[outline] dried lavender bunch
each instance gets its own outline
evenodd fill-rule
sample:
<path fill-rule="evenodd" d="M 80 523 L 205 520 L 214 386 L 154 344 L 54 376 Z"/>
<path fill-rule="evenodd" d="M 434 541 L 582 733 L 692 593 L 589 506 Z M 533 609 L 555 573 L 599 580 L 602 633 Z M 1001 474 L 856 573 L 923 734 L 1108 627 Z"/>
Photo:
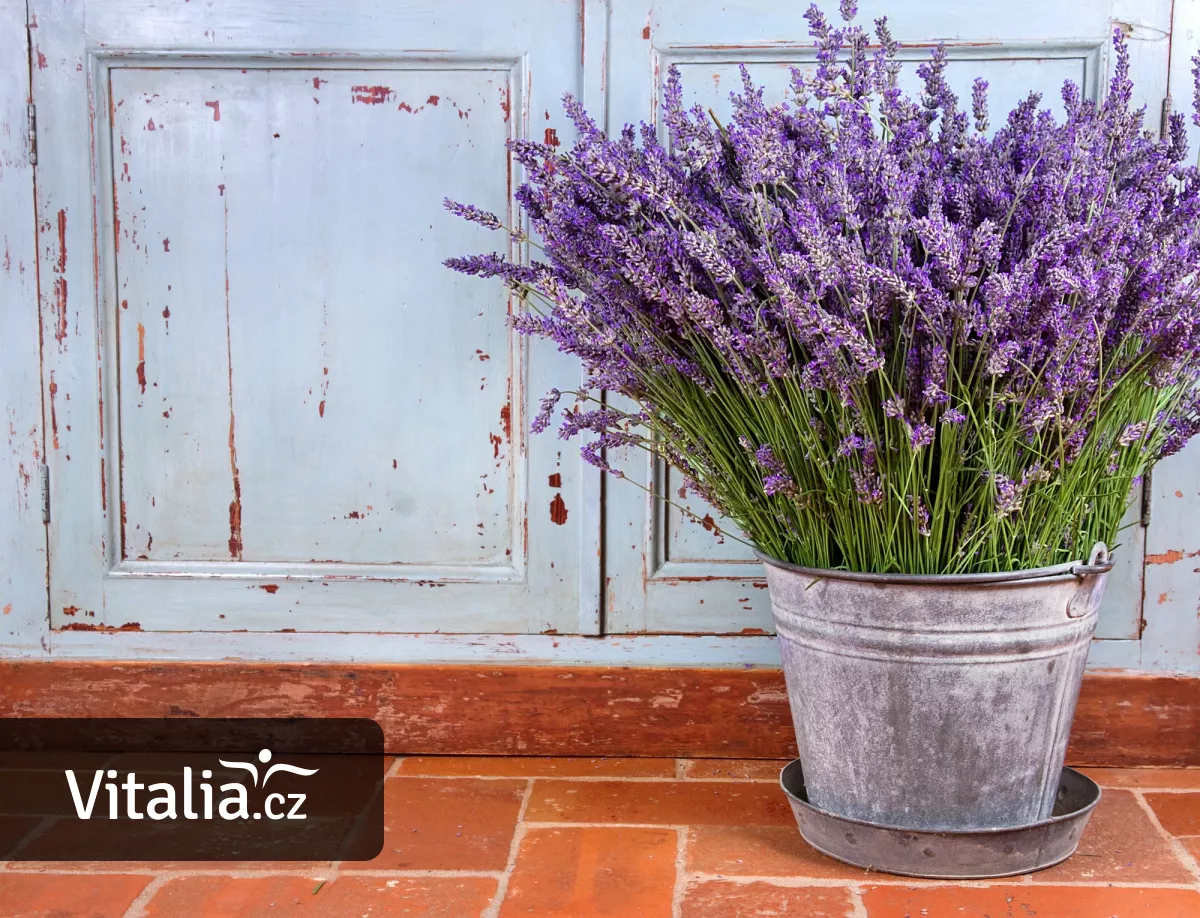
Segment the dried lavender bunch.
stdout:
<path fill-rule="evenodd" d="M 495 254 L 449 260 L 450 268 L 506 282 L 526 305 L 513 324 L 581 358 L 589 380 L 559 430 L 564 438 L 588 430 L 584 456 L 604 469 L 609 449 L 637 445 L 668 461 L 765 554 L 808 566 L 879 572 L 946 573 L 1010 570 L 1077 560 L 1099 538 L 1113 545 L 1132 486 L 1156 460 L 1179 450 L 1200 425 L 1200 170 L 1186 164 L 1185 121 L 1176 114 L 1162 142 L 1142 131 L 1143 111 L 1130 111 L 1129 56 L 1120 31 L 1114 35 L 1117 66 L 1104 102 L 1087 102 L 1073 83 L 1064 84 L 1065 120 L 1059 123 L 1032 93 L 988 136 L 987 85 L 976 80 L 969 114 L 947 87 L 942 48 L 919 69 L 925 91 L 915 100 L 897 90 L 897 45 L 880 19 L 872 37 L 853 21 L 853 0 L 842 0 L 844 26 L 832 27 L 815 5 L 806 15 L 818 54 L 812 76 L 793 71 L 791 100 L 771 107 L 746 73 L 728 125 L 683 104 L 678 71 L 669 73 L 663 110 L 669 145 L 646 123 L 609 140 L 570 95 L 564 101 L 579 138 L 567 152 L 523 140 L 511 145 L 528 178 L 515 194 L 545 254 L 526 265 Z M 495 216 L 448 203 L 455 212 L 486 226 L 500 226 Z M 546 427 L 561 395 L 551 392 L 533 426 Z M 603 389 L 627 396 L 635 407 L 623 412 L 601 397 Z"/>

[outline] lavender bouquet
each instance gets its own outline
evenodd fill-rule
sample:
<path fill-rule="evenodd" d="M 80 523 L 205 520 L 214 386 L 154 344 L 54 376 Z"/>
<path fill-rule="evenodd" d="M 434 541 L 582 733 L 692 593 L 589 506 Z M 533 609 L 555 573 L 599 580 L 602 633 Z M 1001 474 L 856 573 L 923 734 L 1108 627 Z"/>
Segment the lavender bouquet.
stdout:
<path fill-rule="evenodd" d="M 1098 539 L 1113 545 L 1132 487 L 1156 460 L 1178 451 L 1200 426 L 1200 170 L 1186 164 L 1185 123 L 1175 114 L 1162 141 L 1143 131 L 1143 111 L 1130 110 L 1129 51 L 1115 34 L 1116 68 L 1104 102 L 1092 103 L 1070 81 L 1061 89 L 1066 116 L 1060 124 L 1033 93 L 989 134 L 986 82 L 976 80 L 968 114 L 946 84 L 944 49 L 919 68 L 924 93 L 914 100 L 897 89 L 897 46 L 882 18 L 871 35 L 853 24 L 854 0 L 842 0 L 843 27 L 832 27 L 814 5 L 806 15 L 818 53 L 813 74 L 792 71 L 791 100 L 770 107 L 745 71 L 728 125 L 700 108 L 684 108 L 678 71 L 668 75 L 663 112 L 669 144 L 648 124 L 607 139 L 574 98 L 564 99 L 579 139 L 566 153 L 524 139 L 510 144 L 528 179 L 515 196 L 540 244 L 486 212 L 448 201 L 449 209 L 543 253 L 524 263 L 496 254 L 450 259 L 447 266 L 469 274 L 501 279 L 525 305 L 512 321 L 521 332 L 549 339 L 582 360 L 588 379 L 580 392 L 550 392 L 532 426 L 544 430 L 564 393 L 576 401 L 562 416 L 560 437 L 585 433 L 584 457 L 604 469 L 611 448 L 639 446 L 681 470 L 687 483 L 769 556 L 810 567 L 933 574 L 1014 570 L 1076 560 Z M 605 391 L 625 395 L 634 408 L 621 411 Z"/>

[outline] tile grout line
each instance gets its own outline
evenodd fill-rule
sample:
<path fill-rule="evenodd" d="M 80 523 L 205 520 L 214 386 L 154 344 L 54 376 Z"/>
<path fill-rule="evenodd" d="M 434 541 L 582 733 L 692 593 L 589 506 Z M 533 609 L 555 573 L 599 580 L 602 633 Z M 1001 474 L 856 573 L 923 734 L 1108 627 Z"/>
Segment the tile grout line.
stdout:
<path fill-rule="evenodd" d="M 385 780 L 389 778 L 400 776 L 400 770 L 404 757 L 397 755 L 394 758 L 392 763 L 384 775 Z"/>
<path fill-rule="evenodd" d="M 723 882 L 739 885 L 765 884 L 785 888 L 817 887 L 824 888 L 850 888 L 867 882 L 871 885 L 926 889 L 939 888 L 988 888 L 1013 886 L 1020 877 L 1000 877 L 984 880 L 925 879 L 895 875 L 879 874 L 866 881 L 849 878 L 825 878 L 796 875 L 743 875 L 715 874 L 693 871 L 688 874 L 689 882 Z M 1093 881 L 1058 881 L 1037 884 L 1036 888 L 1105 888 L 1194 890 L 1195 884 L 1180 883 Z"/>
<path fill-rule="evenodd" d="M 852 909 L 846 918 L 869 918 L 863 897 L 863 887 L 859 885 L 853 885 L 848 888 Z"/>
<path fill-rule="evenodd" d="M 479 918 L 497 918 L 508 891 L 509 884 L 516 865 L 520 846 L 528 828 L 525 818 L 534 787 L 534 779 L 529 777 L 520 805 L 508 856 L 504 870 L 498 882 L 497 889 L 492 901 L 481 914 Z"/>
<path fill-rule="evenodd" d="M 1134 792 L 1135 798 L 1155 828 L 1166 841 L 1168 845 L 1186 870 L 1191 873 L 1195 881 L 1192 888 L 1200 887 L 1200 865 L 1188 850 L 1178 838 L 1166 831 L 1154 810 L 1144 796 L 1142 791 L 1138 790 Z"/>
<path fill-rule="evenodd" d="M 155 875 L 147 885 L 131 903 L 124 913 L 124 918 L 142 918 L 146 914 L 145 907 L 157 894 L 160 889 L 167 883 L 168 878 L 162 875 Z"/>
<path fill-rule="evenodd" d="M 689 825 L 680 825 L 675 827 L 677 835 L 676 871 L 672 899 L 672 918 L 682 918 L 683 900 L 688 888 L 688 878 L 686 866 L 687 849 L 689 842 Z"/>
<path fill-rule="evenodd" d="M 697 784 L 725 783 L 730 784 L 755 784 L 778 785 L 778 778 L 693 777 L 665 776 L 621 776 L 589 775 L 583 776 L 541 775 L 473 775 L 463 774 L 449 775 L 406 772 L 402 774 L 387 776 L 405 779 L 434 779 L 454 781 L 467 780 L 499 781 L 540 780 L 585 783 L 608 782 L 635 783 L 664 783 Z"/>

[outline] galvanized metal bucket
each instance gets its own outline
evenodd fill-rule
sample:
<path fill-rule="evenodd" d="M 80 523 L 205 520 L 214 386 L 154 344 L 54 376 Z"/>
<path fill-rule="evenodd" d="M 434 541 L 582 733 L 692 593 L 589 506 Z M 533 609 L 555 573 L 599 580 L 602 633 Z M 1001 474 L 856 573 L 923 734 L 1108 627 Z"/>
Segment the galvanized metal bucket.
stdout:
<path fill-rule="evenodd" d="M 1110 563 L 1104 544 L 1097 544 L 1088 562 L 999 574 L 938 576 L 880 575 L 808 569 L 763 557 L 809 803 L 826 812 L 868 822 L 918 830 L 960 831 L 1025 826 L 1051 817 L 1082 676 Z"/>

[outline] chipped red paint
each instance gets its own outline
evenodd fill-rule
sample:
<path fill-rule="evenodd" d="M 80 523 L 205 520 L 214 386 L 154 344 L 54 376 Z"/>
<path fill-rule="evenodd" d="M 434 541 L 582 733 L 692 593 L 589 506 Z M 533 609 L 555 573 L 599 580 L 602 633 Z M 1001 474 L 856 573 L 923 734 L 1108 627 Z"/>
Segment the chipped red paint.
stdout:
<path fill-rule="evenodd" d="M 549 475 L 548 482 L 550 487 L 557 488 L 562 488 L 562 478 L 560 473 L 554 473 Z"/>
<path fill-rule="evenodd" d="M 393 464 L 393 469 L 397 469 L 397 461 L 398 460 L 394 459 L 392 460 Z"/>
<path fill-rule="evenodd" d="M 504 429 L 505 439 L 511 441 L 512 432 L 511 411 L 511 406 L 507 404 L 500 409 L 500 418 Z"/>
<path fill-rule="evenodd" d="M 511 116 L 511 96 L 509 86 L 504 86 L 500 88 L 501 100 L 500 104 L 504 115 L 504 122 L 509 121 Z"/>
<path fill-rule="evenodd" d="M 39 48 L 36 53 L 37 59 L 37 65 L 39 70 L 44 70 L 48 65 L 46 56 Z"/>
<path fill-rule="evenodd" d="M 426 102 L 427 105 L 438 106 L 441 98 L 437 95 L 430 95 Z"/>
<path fill-rule="evenodd" d="M 410 113 L 414 113 L 414 110 L 410 104 L 406 102 L 401 102 L 398 106 L 398 110 Z"/>
<path fill-rule="evenodd" d="M 155 123 L 152 118 L 148 120 L 145 130 L 151 131 L 155 131 L 157 129 Z"/>
<path fill-rule="evenodd" d="M 145 329 L 143 324 L 139 322 L 137 326 L 138 338 L 138 362 L 136 370 L 137 377 L 141 392 L 144 396 L 146 389 L 145 358 Z"/>
<path fill-rule="evenodd" d="M 52 444 L 54 451 L 59 449 L 58 429 L 56 411 L 56 398 L 58 387 L 52 371 L 49 386 L 51 424 L 52 436 Z"/>
<path fill-rule="evenodd" d="M 323 418 L 325 412 L 326 400 L 321 400 L 318 407 L 320 417 Z"/>
<path fill-rule="evenodd" d="M 164 323 L 169 332 L 169 321 L 171 313 L 170 312 L 169 306 L 164 306 L 162 313 L 164 319 Z M 127 305 L 127 301 L 123 301 L 123 304 Z"/>
<path fill-rule="evenodd" d="M 720 532 L 713 518 L 710 514 L 706 514 L 700 522 L 704 529 L 710 532 Z"/>
<path fill-rule="evenodd" d="M 279 589 L 278 585 L 274 584 L 261 584 L 258 588 L 270 594 L 275 594 Z"/>
<path fill-rule="evenodd" d="M 558 525 L 563 525 L 567 521 L 568 515 L 568 511 L 561 494 L 556 494 L 550 505 L 550 517 L 552 522 Z"/>
<path fill-rule="evenodd" d="M 476 349 L 475 353 L 477 358 L 480 362 L 489 361 L 491 356 L 478 349 Z"/>
<path fill-rule="evenodd" d="M 642 28 L 642 38 L 645 40 L 649 40 L 651 36 L 651 28 L 648 24 Z"/>
<path fill-rule="evenodd" d="M 351 519 L 360 519 L 364 516 L 359 511 L 355 510 L 348 513 L 346 518 Z"/>
<path fill-rule="evenodd" d="M 79 611 L 78 607 L 72 605 L 64 607 L 62 611 L 64 616 L 69 617 L 75 617 Z"/>
<path fill-rule="evenodd" d="M 328 82 L 327 80 L 324 80 L 316 76 L 312 77 L 312 85 L 315 90 L 319 90 L 322 85 Z"/>
<path fill-rule="evenodd" d="M 373 105 L 383 104 L 394 97 L 394 92 L 388 87 L 380 85 L 373 86 L 361 85 L 351 86 L 352 102 Z"/>
<path fill-rule="evenodd" d="M 169 238 L 164 238 L 162 241 L 164 252 L 169 252 L 169 246 L 170 242 Z"/>
<path fill-rule="evenodd" d="M 80 631 L 110 633 L 125 632 L 141 632 L 142 628 L 139 622 L 127 622 L 117 627 L 101 624 L 93 624 L 78 622 L 71 622 L 59 629 L 65 631 Z"/>
<path fill-rule="evenodd" d="M 544 139 L 545 144 L 552 147 L 556 147 L 561 145 L 555 128 L 545 128 Z"/>
<path fill-rule="evenodd" d="M 102 511 L 107 512 L 107 493 L 106 466 L 105 457 L 102 456 L 100 460 L 100 486 L 102 506 Z"/>
<path fill-rule="evenodd" d="M 1149 565 L 1164 564 L 1172 564 L 1184 558 L 1184 553 L 1179 550 L 1170 550 L 1164 553 L 1154 554 L 1147 554 L 1145 558 L 1145 563 Z"/>
<path fill-rule="evenodd" d="M 218 123 L 221 119 L 220 110 L 220 103 L 218 99 L 217 101 L 206 101 L 204 106 L 212 108 L 213 112 L 213 121 Z"/>
<path fill-rule="evenodd" d="M 67 251 L 66 240 L 67 218 L 65 209 L 60 209 L 57 214 L 58 256 L 54 265 L 54 271 L 57 276 L 54 281 L 56 320 L 55 337 L 61 346 L 65 341 L 68 330 L 67 299 L 67 281 L 65 275 L 67 263 Z"/>
<path fill-rule="evenodd" d="M 498 435 L 493 433 L 489 433 L 489 440 L 493 446 L 493 458 L 499 458 L 500 447 L 503 441 L 503 439 Z"/>

